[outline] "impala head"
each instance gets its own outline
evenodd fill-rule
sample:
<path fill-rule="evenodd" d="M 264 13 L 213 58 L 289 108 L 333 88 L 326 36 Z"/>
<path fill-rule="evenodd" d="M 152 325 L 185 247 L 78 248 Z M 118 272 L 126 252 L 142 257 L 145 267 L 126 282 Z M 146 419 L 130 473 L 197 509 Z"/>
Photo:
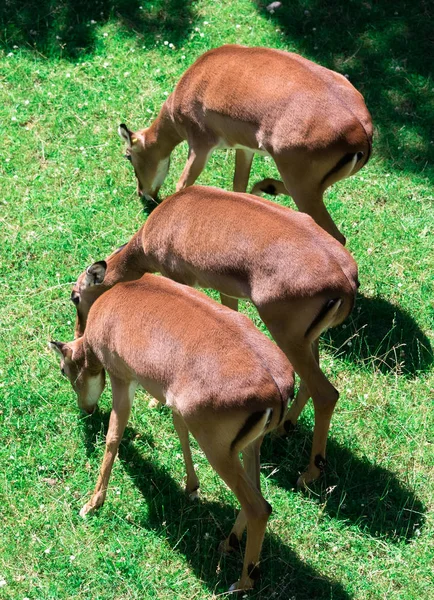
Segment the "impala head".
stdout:
<path fill-rule="evenodd" d="M 147 200 L 152 199 L 157 200 L 159 190 L 168 172 L 170 161 L 170 156 L 162 157 L 157 144 L 150 139 L 149 130 L 143 130 L 136 132 L 130 131 L 125 124 L 121 124 L 118 129 L 119 136 L 127 143 L 127 147 L 125 158 L 130 161 L 133 167 L 137 181 L 137 190 L 139 195 Z"/>
<path fill-rule="evenodd" d="M 75 329 L 75 338 L 81 337 L 84 333 L 85 328 L 89 311 L 92 305 L 95 301 L 107 288 L 103 284 L 107 268 L 107 264 L 105 260 L 92 263 L 78 278 L 73 287 L 70 298 L 76 308 L 77 315 Z"/>
<path fill-rule="evenodd" d="M 68 343 L 64 343 L 57 341 L 53 341 L 49 342 L 49 348 L 59 356 L 61 361 L 61 374 L 67 377 L 77 395 L 77 400 L 79 408 L 89 414 L 93 413 L 105 386 L 105 372 L 100 366 L 92 368 L 86 361 L 86 357 L 83 347 L 83 337 Z"/>

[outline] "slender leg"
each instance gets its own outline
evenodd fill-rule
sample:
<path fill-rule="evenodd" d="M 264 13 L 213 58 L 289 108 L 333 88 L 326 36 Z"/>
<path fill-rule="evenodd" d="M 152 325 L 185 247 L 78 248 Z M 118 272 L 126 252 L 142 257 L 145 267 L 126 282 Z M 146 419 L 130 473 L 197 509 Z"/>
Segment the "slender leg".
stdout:
<path fill-rule="evenodd" d="M 230 591 L 251 589 L 259 575 L 259 559 L 266 527 L 271 511 L 271 507 L 265 500 L 257 488 L 252 482 L 241 465 L 238 457 L 233 457 L 232 460 L 214 462 L 210 460 L 211 464 L 234 493 L 241 504 L 241 510 L 247 520 L 247 539 L 242 572 L 240 580 L 235 583 L 230 587 Z"/>
<path fill-rule="evenodd" d="M 300 378 L 300 386 L 294 400 L 290 406 L 286 415 L 285 420 L 275 433 L 278 435 L 284 435 L 290 432 L 294 428 L 303 409 L 310 397 L 310 393 L 305 381 Z"/>
<path fill-rule="evenodd" d="M 238 299 L 227 296 L 224 294 L 220 293 L 220 298 L 223 305 L 228 307 L 235 311 L 238 311 Z"/>
<path fill-rule="evenodd" d="M 316 344 L 310 344 L 297 346 L 293 343 L 288 343 L 281 321 L 275 322 L 268 320 L 261 314 L 263 320 L 277 344 L 285 352 L 295 371 L 300 377 L 303 383 L 303 395 L 300 399 L 300 405 L 306 402 L 310 395 L 313 399 L 315 414 L 315 420 L 312 450 L 308 469 L 298 478 L 297 487 L 304 487 L 319 477 L 326 464 L 326 444 L 330 422 L 339 394 L 321 370 L 318 363 L 318 348 Z"/>
<path fill-rule="evenodd" d="M 260 448 L 262 443 L 263 437 L 257 439 L 248 446 L 242 450 L 244 468 L 250 480 L 256 487 L 259 492 L 261 491 L 260 482 Z M 224 540 L 220 546 L 220 550 L 224 552 L 228 552 L 239 549 L 240 541 L 247 524 L 247 517 L 245 512 L 242 508 L 237 516 L 237 518 L 229 536 Z"/>
<path fill-rule="evenodd" d="M 302 378 L 300 381 L 300 386 L 295 399 L 291 405 L 286 416 L 285 421 L 278 431 L 279 434 L 287 433 L 292 426 L 295 426 L 298 419 L 301 413 L 310 397 L 310 393 L 306 383 Z M 312 344 L 312 351 L 317 362 L 319 365 L 319 343 L 316 339 Z"/>
<path fill-rule="evenodd" d="M 330 422 L 339 394 L 322 372 L 310 348 L 304 357 L 298 352 L 290 352 L 287 354 L 295 369 L 300 375 L 305 382 L 310 393 L 306 394 L 304 398 L 308 398 L 310 394 L 313 400 L 315 413 L 315 420 L 312 449 L 309 465 L 307 471 L 300 476 L 297 482 L 297 487 L 304 487 L 319 477 L 326 464 L 326 445 Z"/>
<path fill-rule="evenodd" d="M 186 164 L 176 187 L 176 191 L 179 191 L 191 185 L 193 185 L 206 165 L 212 150 L 212 146 L 206 145 L 201 146 L 195 145 L 190 145 L 188 157 Z"/>
<path fill-rule="evenodd" d="M 117 454 L 119 445 L 122 439 L 129 417 L 136 387 L 136 382 L 128 382 L 122 381 L 110 375 L 112 387 L 112 393 L 113 401 L 108 430 L 106 438 L 106 445 L 102 465 L 97 483 L 90 501 L 84 505 L 80 512 L 80 516 L 84 517 L 98 508 L 104 503 L 113 464 Z"/>
<path fill-rule="evenodd" d="M 325 468 L 326 464 L 326 447 L 329 429 L 336 402 L 327 404 L 317 403 L 314 400 L 315 421 L 312 448 L 310 460 L 308 468 L 298 479 L 297 484 L 297 488 L 303 488 L 313 481 L 317 479 Z"/>
<path fill-rule="evenodd" d="M 198 497 L 199 481 L 194 468 L 191 452 L 188 429 L 182 417 L 174 411 L 172 411 L 173 422 L 181 444 L 187 475 L 186 491 L 192 500 Z"/>
<path fill-rule="evenodd" d="M 235 165 L 235 169 L 233 183 L 233 191 L 238 192 L 246 192 L 254 153 L 253 151 L 242 149 L 236 149 Z"/>
<path fill-rule="evenodd" d="M 299 210 L 308 214 L 326 231 L 336 239 L 344 246 L 346 242 L 346 238 L 341 234 L 328 211 L 324 203 L 322 194 L 308 193 L 310 192 L 302 193 L 295 192 L 291 195 Z"/>
<path fill-rule="evenodd" d="M 243 467 L 237 454 L 230 450 L 230 440 L 225 440 L 224 429 L 215 424 L 211 429 L 192 423 L 187 423 L 188 427 L 197 440 L 211 465 L 237 497 L 247 521 L 247 541 L 242 572 L 240 580 L 231 586 L 230 591 L 251 589 L 259 574 L 259 558 L 266 527 L 271 511 L 271 507 L 266 501 Z M 260 441 L 252 452 L 259 452 Z M 248 469 L 256 470 L 253 465 Z M 251 458 L 247 458 L 248 465 Z"/>

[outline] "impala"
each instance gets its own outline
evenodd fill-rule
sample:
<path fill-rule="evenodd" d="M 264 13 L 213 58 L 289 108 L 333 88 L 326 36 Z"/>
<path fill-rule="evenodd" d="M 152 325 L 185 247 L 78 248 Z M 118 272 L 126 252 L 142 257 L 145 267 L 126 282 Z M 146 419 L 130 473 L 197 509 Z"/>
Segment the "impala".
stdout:
<path fill-rule="evenodd" d="M 110 376 L 113 402 L 100 476 L 91 499 L 80 511 L 83 517 L 104 503 L 113 463 L 129 417 L 136 386 L 140 384 L 161 402 L 172 408 L 174 424 L 181 442 L 187 473 L 187 491 L 194 494 L 199 485 L 193 464 L 189 444 L 189 431 L 195 437 L 211 465 L 235 494 L 241 505 L 241 510 L 230 534 L 222 545 L 224 550 L 236 549 L 247 525 L 247 541 L 241 578 L 230 590 L 251 589 L 259 573 L 258 563 L 263 539 L 271 508 L 260 492 L 259 453 L 263 436 L 283 422 L 288 398 L 293 395 L 293 371 L 284 354 L 244 316 L 218 304 L 200 292 L 158 276 L 147 274 L 141 280 L 117 285 L 97 300 L 90 311 L 85 334 L 71 343 L 51 342 L 50 347 L 60 355 L 62 372 L 68 377 L 77 395 L 79 406 L 89 413 L 93 411 L 104 388 L 106 370 Z M 243 452 L 243 468 L 238 453 Z"/>
<path fill-rule="evenodd" d="M 81 274 L 73 288 L 71 298 L 77 309 L 76 336 L 83 335 L 89 309 L 98 297 L 118 282 L 137 279 L 146 272 L 158 272 L 180 283 L 219 290 L 224 305 L 237 310 L 239 297 L 250 299 L 279 347 L 283 350 L 301 379 L 299 391 L 288 413 L 281 432 L 295 424 L 309 397 L 314 398 L 315 424 L 311 456 L 307 471 L 300 476 L 297 484 L 302 487 L 317 478 L 324 467 L 327 436 L 331 418 L 339 394 L 319 367 L 318 338 L 325 329 L 341 323 L 352 311 L 358 286 L 357 265 L 347 250 L 307 215 L 252 195 L 230 192 L 208 187 L 192 186 L 168 198 L 152 212 L 147 221 L 128 243 L 103 261 L 95 262 Z M 131 303 L 131 314 L 138 309 Z"/>
<path fill-rule="evenodd" d="M 336 227 L 323 202 L 324 191 L 335 182 L 356 173 L 370 158 L 372 138 L 372 121 L 362 96 L 344 76 L 316 64 L 296 54 L 272 49 L 226 45 L 204 53 L 184 74 L 173 91 L 164 103 L 155 121 L 146 129 L 133 132 L 124 124 L 119 125 L 119 134 L 127 145 L 126 157 L 132 162 L 137 180 L 139 194 L 156 198 L 169 169 L 170 156 L 174 148 L 185 139 L 188 143 L 188 159 L 177 185 L 177 191 L 195 183 L 214 149 L 227 147 L 236 149 L 235 171 L 233 183 L 233 191 L 246 192 L 254 153 L 269 155 L 275 162 L 283 182 L 267 179 L 253 186 L 254 193 L 288 193 L 300 210 L 311 215 L 319 225 L 344 244 L 346 240 Z"/>

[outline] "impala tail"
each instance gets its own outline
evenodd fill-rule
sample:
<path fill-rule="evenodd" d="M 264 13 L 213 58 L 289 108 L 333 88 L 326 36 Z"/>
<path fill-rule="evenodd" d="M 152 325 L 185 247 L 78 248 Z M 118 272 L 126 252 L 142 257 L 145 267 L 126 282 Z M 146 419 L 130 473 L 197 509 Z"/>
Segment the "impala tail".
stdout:
<path fill-rule="evenodd" d="M 327 329 L 337 324 L 339 318 L 338 315 L 339 310 L 343 303 L 342 298 L 335 298 L 327 301 L 309 326 L 305 333 L 305 338 L 306 338 L 313 342 L 315 340 Z"/>

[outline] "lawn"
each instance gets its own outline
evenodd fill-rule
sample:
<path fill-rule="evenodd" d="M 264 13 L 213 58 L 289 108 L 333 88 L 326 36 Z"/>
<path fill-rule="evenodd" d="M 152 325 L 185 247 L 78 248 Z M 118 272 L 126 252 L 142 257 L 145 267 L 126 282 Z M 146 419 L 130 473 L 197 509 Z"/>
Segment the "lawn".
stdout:
<path fill-rule="evenodd" d="M 147 126 L 187 66 L 205 50 L 230 41 L 294 51 L 347 75 L 365 97 L 376 127 L 373 158 L 365 169 L 327 191 L 327 205 L 359 265 L 361 286 L 356 309 L 344 325 L 322 336 L 323 368 L 341 393 L 330 431 L 327 474 L 306 494 L 293 489 L 298 474 L 308 461 L 313 425 L 313 410 L 308 406 L 296 431 L 287 439 L 266 439 L 261 460 L 264 497 L 274 506 L 262 552 L 263 577 L 248 598 L 312 600 L 417 600 L 434 598 L 434 366 L 434 252 L 434 102 L 432 18 L 428 0 L 375 2 L 296 0 L 270 14 L 265 3 L 248 1 L 126 0 L 9 0 L 0 6 L 0 176 L 2 195 L 0 269 L 0 500 L 2 508 L 0 567 L 0 599 L 206 599 L 220 597 L 237 578 L 242 564 L 239 556 L 220 557 L 217 548 L 236 516 L 237 502 L 194 445 L 194 455 L 201 481 L 201 502 L 192 504 L 183 494 L 184 469 L 169 410 L 148 407 L 149 396 L 138 390 L 128 430 L 113 471 L 107 502 L 94 517 L 82 521 L 78 512 L 93 490 L 103 453 L 111 393 L 106 389 L 96 415 L 80 416 L 71 386 L 60 376 L 58 362 L 47 349 L 48 339 L 71 340 L 75 310 L 69 299 L 71 284 L 85 267 L 128 240 L 146 218 L 135 190 L 135 181 L 116 128 L 123 121 L 132 129 Z M 231 189 L 234 153 L 223 151 L 214 154 L 198 183 Z M 186 157 L 186 145 L 176 148 L 162 196 L 172 193 Z M 271 161 L 256 157 L 250 183 L 277 174 Z M 244 302 L 241 308 L 262 328 L 253 306 Z M 291 207 L 289 197 L 278 200 Z"/>

